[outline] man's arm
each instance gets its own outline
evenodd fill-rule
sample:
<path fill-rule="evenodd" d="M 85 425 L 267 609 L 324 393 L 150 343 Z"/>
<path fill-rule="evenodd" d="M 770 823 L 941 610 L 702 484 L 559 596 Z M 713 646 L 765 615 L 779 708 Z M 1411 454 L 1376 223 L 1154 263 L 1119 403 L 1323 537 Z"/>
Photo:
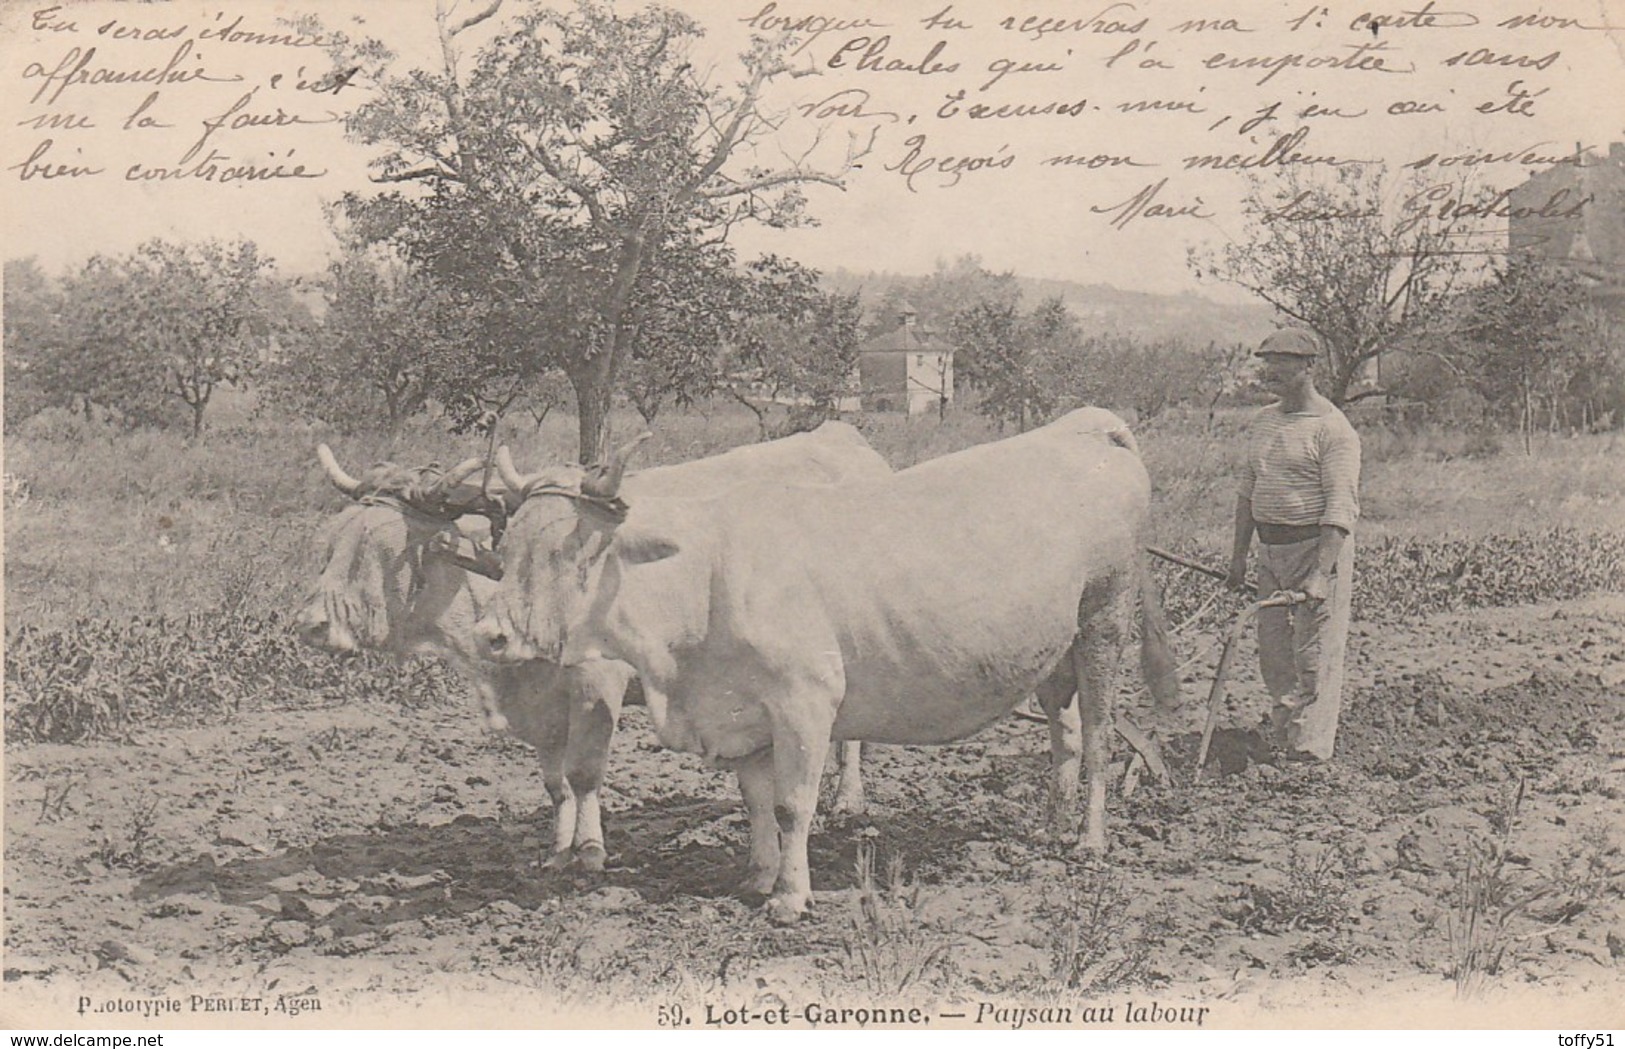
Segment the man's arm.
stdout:
<path fill-rule="evenodd" d="M 1238 494 L 1235 510 L 1233 546 L 1230 567 L 1226 583 L 1234 589 L 1243 589 L 1245 585 L 1247 562 L 1248 555 L 1256 526 L 1252 514 L 1250 494 L 1244 493 Z"/>
<path fill-rule="evenodd" d="M 1320 458 L 1322 488 L 1325 500 L 1325 508 L 1320 523 L 1316 570 L 1304 581 L 1304 591 L 1312 599 L 1323 600 L 1328 596 L 1339 556 L 1359 513 L 1358 498 L 1361 452 L 1358 436 L 1345 420 L 1325 433 Z"/>
<path fill-rule="evenodd" d="M 1322 524 L 1320 528 L 1317 551 L 1317 567 L 1303 580 L 1302 589 L 1307 597 L 1314 600 L 1325 600 L 1329 595 L 1336 566 L 1348 533 L 1339 526 Z"/>

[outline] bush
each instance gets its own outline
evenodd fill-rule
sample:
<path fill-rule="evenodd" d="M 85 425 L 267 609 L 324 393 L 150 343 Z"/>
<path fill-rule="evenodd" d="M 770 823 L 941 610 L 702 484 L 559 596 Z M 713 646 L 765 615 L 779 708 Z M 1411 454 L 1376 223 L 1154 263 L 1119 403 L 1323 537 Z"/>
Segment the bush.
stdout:
<path fill-rule="evenodd" d="M 1556 527 L 1545 531 L 1471 537 L 1414 538 L 1393 536 L 1362 544 L 1356 555 L 1353 617 L 1364 621 L 1389 622 L 1433 613 L 1569 599 L 1600 591 L 1625 592 L 1625 535 Z M 1155 559 L 1152 566 L 1163 585 L 1165 611 L 1175 625 L 1199 615 L 1193 625 L 1205 630 L 1221 628 L 1235 612 L 1228 603 L 1213 601 L 1218 583 Z M 1176 551 L 1216 565 L 1224 563 L 1207 551 Z"/>
<path fill-rule="evenodd" d="M 122 737 L 137 725 L 154 726 L 216 722 L 243 710 L 297 707 L 367 698 L 418 704 L 446 701 L 461 694 L 453 674 L 441 664 L 421 659 L 402 664 L 371 654 L 339 659 L 301 644 L 281 617 L 234 614 L 179 618 L 152 617 L 122 621 L 81 619 L 62 629 L 45 630 L 23 627 L 7 634 L 5 670 L 5 732 L 10 743 L 69 742 Z"/>

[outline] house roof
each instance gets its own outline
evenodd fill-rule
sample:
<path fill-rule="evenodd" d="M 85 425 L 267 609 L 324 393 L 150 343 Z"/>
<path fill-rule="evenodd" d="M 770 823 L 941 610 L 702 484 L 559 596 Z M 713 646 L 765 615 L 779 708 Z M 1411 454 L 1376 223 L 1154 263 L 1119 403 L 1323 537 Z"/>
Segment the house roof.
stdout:
<path fill-rule="evenodd" d="M 910 352 L 952 353 L 954 348 L 940 338 L 934 329 L 914 322 L 915 311 L 905 303 L 900 310 L 900 325 L 891 331 L 864 342 L 858 348 L 860 353 Z"/>

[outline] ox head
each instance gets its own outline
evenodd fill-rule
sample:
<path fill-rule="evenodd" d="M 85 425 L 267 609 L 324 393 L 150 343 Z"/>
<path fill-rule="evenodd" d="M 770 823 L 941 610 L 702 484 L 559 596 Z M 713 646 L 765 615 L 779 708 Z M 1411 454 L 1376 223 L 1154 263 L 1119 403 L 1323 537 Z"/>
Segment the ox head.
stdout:
<path fill-rule="evenodd" d="M 484 465 L 480 458 L 469 459 L 446 472 L 436 466 L 414 469 L 379 462 L 357 478 L 344 471 L 325 444 L 318 446 L 317 455 L 332 484 L 355 502 L 326 528 L 325 561 L 313 596 L 295 619 L 296 630 L 307 643 L 334 651 L 349 652 L 362 648 L 405 650 L 413 640 L 415 603 L 424 588 L 433 556 L 455 561 L 456 521 L 462 514 L 490 512 L 501 503 L 464 482 Z"/>
<path fill-rule="evenodd" d="M 483 655 L 509 663 L 535 659 L 564 662 L 571 627 L 583 620 L 599 587 L 610 546 L 625 544 L 628 507 L 618 494 L 628 458 L 649 435 L 645 433 L 617 450 L 607 463 L 588 467 L 555 467 L 525 476 L 518 472 L 505 445 L 496 452 L 496 466 L 516 505 L 503 542 L 503 580 L 474 631 Z"/>

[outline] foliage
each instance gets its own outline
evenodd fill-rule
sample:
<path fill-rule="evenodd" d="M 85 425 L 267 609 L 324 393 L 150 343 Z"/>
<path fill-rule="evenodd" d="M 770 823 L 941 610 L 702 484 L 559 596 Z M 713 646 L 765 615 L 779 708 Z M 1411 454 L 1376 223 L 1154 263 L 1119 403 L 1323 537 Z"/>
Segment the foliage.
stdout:
<path fill-rule="evenodd" d="M 766 409 L 770 403 L 793 402 L 799 410 L 792 414 L 800 428 L 810 428 L 835 415 L 841 400 L 855 392 L 853 381 L 861 330 L 858 296 L 821 292 L 817 273 L 790 260 L 767 256 L 751 264 L 742 283 L 737 328 L 724 353 L 719 371 L 724 391 L 755 413 L 761 438 L 768 437 Z"/>
<path fill-rule="evenodd" d="M 1002 427 L 1013 423 L 1019 433 L 1046 420 L 1056 409 L 1071 384 L 1063 377 L 1066 364 L 1078 360 L 1079 337 L 1076 323 L 1059 299 L 1052 297 L 1024 315 L 1016 304 L 984 301 L 955 314 L 951 328 L 951 340 L 975 363 L 974 376 L 965 378 L 982 390 L 977 409 Z"/>
<path fill-rule="evenodd" d="M 839 175 L 865 150 L 854 143 L 834 172 L 818 171 L 802 158 L 771 169 L 744 164 L 752 143 L 775 129 L 774 116 L 760 107 L 765 87 L 788 72 L 782 46 L 761 39 L 741 58 L 743 78 L 735 89 L 709 83 L 691 57 L 699 23 L 673 9 L 652 7 L 625 16 L 599 0 L 583 0 L 568 14 L 526 5 L 472 56 L 460 36 L 499 13 L 503 0 L 494 0 L 466 17 L 454 18 L 447 5 L 437 5 L 440 69 L 402 71 L 383 47 L 332 34 L 337 62 L 363 67 L 379 91 L 346 121 L 351 139 L 385 149 L 374 166 L 379 181 L 416 184 L 417 191 L 346 197 L 344 209 L 370 239 L 388 239 L 470 301 L 487 304 L 473 338 L 493 367 L 523 379 L 556 367 L 567 375 L 577 395 L 580 453 L 589 459 L 602 451 L 611 399 L 626 363 L 644 343 L 657 345 L 648 360 L 681 343 L 678 335 L 660 336 L 661 324 L 687 325 L 696 316 L 662 288 L 723 271 L 729 230 L 747 220 L 783 227 L 801 221 L 805 183 L 840 185 Z"/>
<path fill-rule="evenodd" d="M 429 276 L 381 253 L 352 244 L 329 267 L 321 286 L 326 308 L 320 323 L 291 341 L 265 375 L 267 392 L 275 403 L 347 431 L 381 422 L 395 433 L 408 417 L 424 412 L 438 383 L 454 365 L 468 311 Z"/>
<path fill-rule="evenodd" d="M 1464 269 L 1458 241 L 1468 226 L 1461 209 L 1449 210 L 1435 205 L 1431 191 L 1415 180 L 1398 190 L 1399 201 L 1391 201 L 1385 169 L 1368 165 L 1344 165 L 1330 179 L 1312 180 L 1293 169 L 1273 180 L 1254 179 L 1242 206 L 1250 221 L 1243 237 L 1212 254 L 1193 251 L 1188 262 L 1198 275 L 1232 283 L 1253 293 L 1288 319 L 1316 331 L 1326 347 L 1322 391 L 1337 404 L 1349 399 L 1362 365 L 1422 331 L 1448 297 Z M 1465 197 L 1465 186 L 1454 190 Z"/>
<path fill-rule="evenodd" d="M 61 403 L 59 394 L 53 399 L 52 382 L 40 371 L 52 366 L 63 354 L 61 291 L 33 258 L 8 260 L 4 263 L 3 300 L 0 316 L 3 320 L 4 416 L 6 430 L 11 431 L 23 420 L 54 403 Z"/>
<path fill-rule="evenodd" d="M 921 324 L 942 331 L 949 329 L 956 314 L 979 305 L 1017 306 L 1022 295 L 1013 271 L 995 273 L 984 269 L 980 256 L 966 253 L 949 262 L 938 259 L 931 275 L 891 281 L 871 306 L 863 335 L 866 340 L 894 329 L 905 304 L 916 313 Z M 972 351 L 962 349 L 956 356 L 956 372 L 973 384 L 981 378 L 978 361 Z"/>
<path fill-rule="evenodd" d="M 1121 874 L 1087 869 L 1068 873 L 1063 883 L 1047 892 L 1038 909 L 1049 933 L 1051 979 L 1065 990 L 1090 994 L 1143 985 L 1153 981 L 1152 960 L 1155 951 L 1172 931 L 1165 918 L 1135 916 L 1132 901 Z"/>
<path fill-rule="evenodd" d="M 885 885 L 876 884 L 873 843 L 861 841 L 857 854 L 858 915 L 853 917 L 843 943 L 849 977 L 873 994 L 891 998 L 920 987 L 934 971 L 943 968 L 953 941 L 928 925 L 922 920 L 919 883 L 909 884 L 904 876 L 901 858 L 894 855 L 887 861 Z"/>
<path fill-rule="evenodd" d="M 404 696 L 437 701 L 457 694 L 453 677 L 439 662 L 413 661 L 403 677 L 401 666 L 371 655 L 341 661 L 301 644 L 281 617 L 231 613 L 180 618 L 150 617 L 129 620 L 79 619 L 64 628 L 45 630 L 23 627 L 7 634 L 5 670 L 5 731 L 14 742 L 68 742 L 121 737 L 138 725 L 176 725 L 212 720 L 246 709 L 346 701 L 369 696 L 399 702 Z"/>
<path fill-rule="evenodd" d="M 1297 930 L 1334 932 L 1342 928 L 1352 916 L 1350 893 L 1356 866 L 1356 859 L 1342 845 L 1334 845 L 1309 854 L 1295 843 L 1291 848 L 1285 877 L 1280 884 L 1249 882 L 1227 915 L 1245 931 L 1275 934 Z"/>
<path fill-rule="evenodd" d="M 724 379 L 718 369 L 718 359 L 734 336 L 750 279 L 738 273 L 733 253 L 723 245 L 696 246 L 674 244 L 668 252 L 652 262 L 630 313 L 635 329 L 632 354 L 624 366 L 622 383 L 629 399 L 647 423 L 653 421 L 669 400 L 681 409 L 714 392 Z"/>
<path fill-rule="evenodd" d="M 1526 786 L 1522 778 L 1497 812 L 1491 836 L 1474 836 L 1455 870 L 1446 925 L 1452 956 L 1452 974 L 1458 999 L 1480 995 L 1488 977 L 1498 974 L 1508 950 L 1513 946 L 1509 926 L 1510 921 L 1553 890 L 1551 886 L 1528 886 L 1512 864 L 1510 838 Z"/>
<path fill-rule="evenodd" d="M 1210 420 L 1219 399 L 1238 390 L 1251 354 L 1246 346 L 1211 344 L 1200 350 L 1175 340 L 1139 341 L 1111 335 L 1089 338 L 1080 349 L 1080 364 L 1073 372 L 1079 377 L 1072 383 L 1072 391 L 1081 401 L 1104 405 L 1120 411 L 1132 410 L 1135 423 L 1142 425 L 1178 405 L 1195 402 L 1207 409 Z"/>
<path fill-rule="evenodd" d="M 1384 623 L 1411 621 L 1425 614 L 1570 599 L 1599 591 L 1625 592 L 1625 537 L 1615 533 L 1582 531 L 1560 526 L 1541 531 L 1470 537 L 1389 537 L 1362 542 L 1356 556 L 1356 585 L 1352 596 L 1354 617 L 1360 621 Z M 1180 622 L 1208 605 L 1214 584 L 1185 570 L 1157 564 L 1156 571 L 1163 584 L 1165 606 L 1172 622 Z M 1191 550 L 1192 558 L 1218 564 L 1214 555 Z"/>
<path fill-rule="evenodd" d="M 250 241 L 178 243 L 155 238 L 125 257 L 93 257 L 52 287 L 28 262 L 7 271 L 19 277 L 18 320 L 7 322 L 7 369 L 21 377 L 23 390 L 35 407 L 58 406 L 78 410 L 90 417 L 97 408 L 114 414 L 127 424 L 167 426 L 186 419 L 194 437 L 201 433 L 205 413 L 215 390 L 224 383 L 246 384 L 287 311 L 272 309 L 279 287 L 267 277 L 271 264 Z M 7 291 L 8 315 L 14 300 Z M 177 400 L 187 411 L 175 413 Z"/>
<path fill-rule="evenodd" d="M 1596 378 L 1586 366 L 1597 354 L 1586 345 L 1601 332 L 1586 323 L 1586 291 L 1574 273 L 1538 259 L 1515 256 L 1497 268 L 1492 281 L 1460 297 L 1455 306 L 1452 334 L 1456 338 L 1454 358 L 1458 372 L 1465 375 L 1489 404 L 1514 412 L 1527 446 L 1534 428 L 1537 398 L 1554 406 L 1566 398 L 1572 382 Z"/>

